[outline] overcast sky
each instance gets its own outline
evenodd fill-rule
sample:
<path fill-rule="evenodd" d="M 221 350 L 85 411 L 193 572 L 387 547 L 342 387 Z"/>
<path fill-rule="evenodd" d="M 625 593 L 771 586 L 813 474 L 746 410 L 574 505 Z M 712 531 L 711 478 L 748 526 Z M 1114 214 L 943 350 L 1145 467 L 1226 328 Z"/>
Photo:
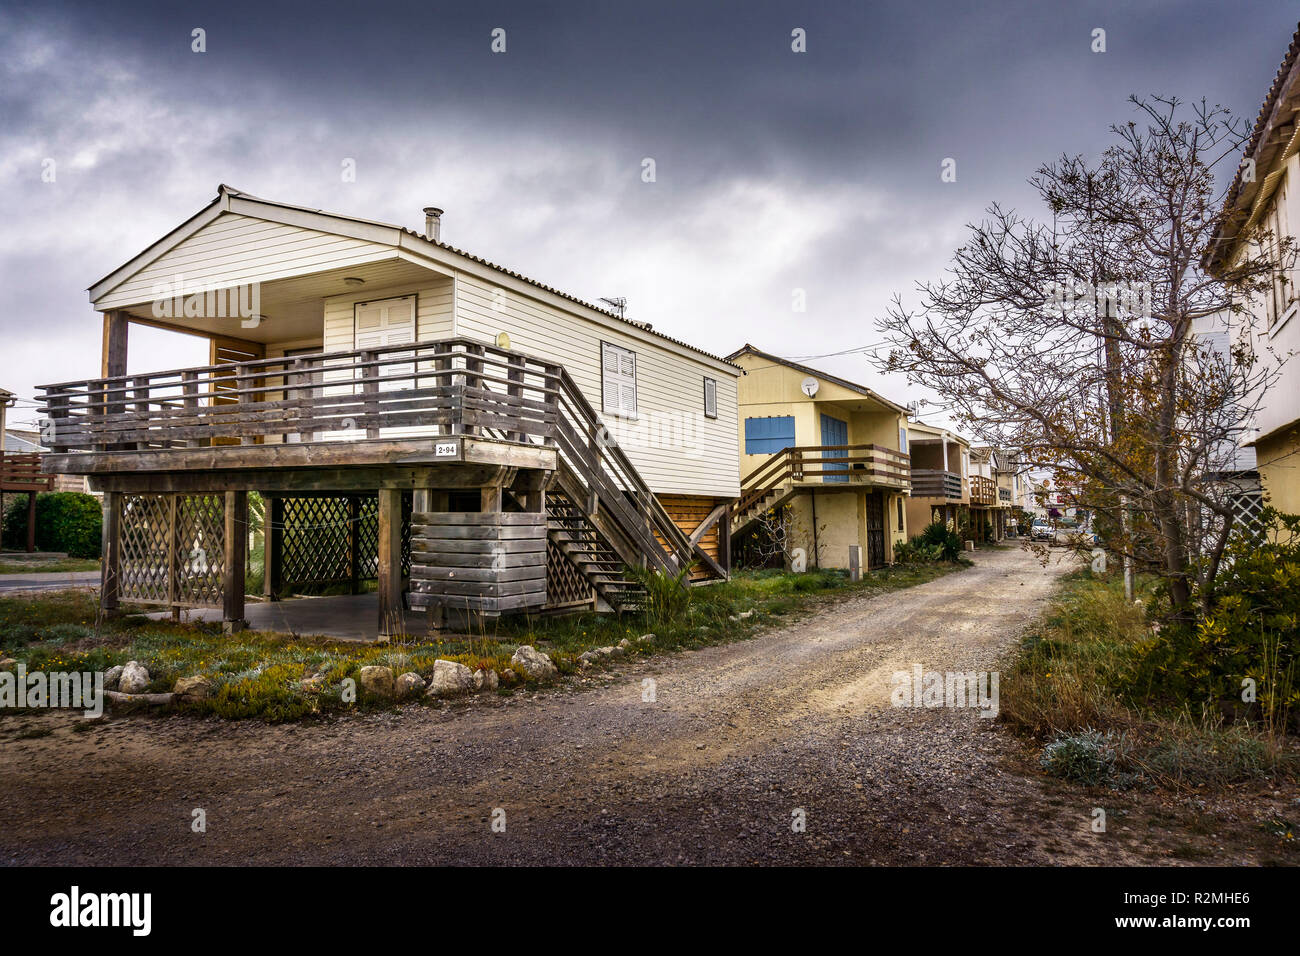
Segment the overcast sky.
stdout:
<path fill-rule="evenodd" d="M 444 240 L 581 297 L 626 296 L 631 317 L 718 354 L 750 343 L 871 385 L 899 402 L 925 394 L 872 372 L 862 353 L 812 358 L 878 343 L 873 323 L 893 295 L 940 273 L 964 229 L 993 200 L 1038 215 L 1024 182 L 1038 164 L 1064 153 L 1096 154 L 1108 143 L 1108 124 L 1130 118 L 1129 93 L 1206 97 L 1254 120 L 1297 23 L 1294 0 L 1072 3 L 1027 2 L 627 3 L 311 3 L 292 13 L 269 3 L 6 4 L 0 11 L 0 385 L 31 398 L 36 384 L 98 375 L 102 327 L 84 289 L 207 204 L 221 182 L 269 198 L 423 229 L 422 206 L 441 205 Z M 132 328 L 132 372 L 207 362 L 195 339 Z M 807 53 L 791 51 L 793 29 L 806 30 Z M 941 163 L 956 159 L 957 182 L 941 182 Z M 193 29 L 206 30 L 206 53 L 191 52 Z M 642 160 L 655 159 L 656 182 L 642 182 Z M 490 50 L 495 28 L 505 29 L 506 53 Z M 1090 52 L 1096 28 L 1105 29 L 1106 53 Z M 806 290 L 807 312 L 792 311 L 794 289 Z M 356 182 L 342 181 L 343 160 L 356 160 Z M 54 159 L 55 182 L 41 181 L 45 161 Z M 29 405 L 10 420 L 31 421 Z"/>

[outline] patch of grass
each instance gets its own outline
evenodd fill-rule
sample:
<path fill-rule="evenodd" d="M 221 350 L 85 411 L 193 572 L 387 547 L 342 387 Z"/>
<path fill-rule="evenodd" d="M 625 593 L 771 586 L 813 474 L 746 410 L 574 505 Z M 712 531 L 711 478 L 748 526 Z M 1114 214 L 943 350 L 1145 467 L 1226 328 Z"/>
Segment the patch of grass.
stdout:
<path fill-rule="evenodd" d="M 767 621 L 852 595 L 881 593 L 920 584 L 961 568 L 957 564 L 933 564 L 888 568 L 865 575 L 861 582 L 850 582 L 847 572 L 823 570 L 796 575 L 775 571 L 739 572 L 731 580 L 664 597 L 648 615 L 626 616 L 587 614 L 564 617 L 521 616 L 501 619 L 478 633 L 441 637 L 404 637 L 385 644 L 361 644 L 264 632 L 223 635 L 218 624 L 155 621 L 136 614 L 96 623 L 94 596 L 86 592 L 57 592 L 29 598 L 0 598 L 0 655 L 21 659 L 30 671 L 96 671 L 136 659 L 150 671 L 149 692 L 169 692 L 179 677 L 206 676 L 215 687 L 209 699 L 181 705 L 187 711 L 231 719 L 258 718 L 276 723 L 349 710 L 392 706 L 390 701 L 367 699 L 363 692 L 355 703 L 344 698 L 344 679 L 357 680 L 361 667 L 376 664 L 428 676 L 438 658 L 504 673 L 517 646 L 531 643 L 548 654 L 561 674 L 576 673 L 582 652 L 630 639 L 629 655 L 673 650 L 745 638 Z M 499 692 L 508 696 L 513 690 L 503 681 Z M 654 633 L 652 642 L 638 640 L 645 633 Z"/>
<path fill-rule="evenodd" d="M 1002 673 L 999 716 L 1017 731 L 1048 741 L 1040 761 L 1050 774 L 1088 785 L 1140 779 L 1162 787 L 1218 786 L 1277 776 L 1292 778 L 1300 771 L 1300 755 L 1293 741 L 1271 735 L 1246 721 L 1226 726 L 1220 713 L 1157 709 L 1124 693 L 1135 653 L 1153 634 L 1143 609 L 1152 605 L 1152 582 L 1138 580 L 1138 604 L 1125 602 L 1120 575 L 1096 576 L 1085 569 L 1065 576 L 1055 599 L 1035 628 L 1023 639 L 1018 657 Z"/>
<path fill-rule="evenodd" d="M 18 575 L 42 573 L 98 572 L 101 566 L 98 559 L 68 559 L 36 561 L 0 559 L 0 575 Z"/>

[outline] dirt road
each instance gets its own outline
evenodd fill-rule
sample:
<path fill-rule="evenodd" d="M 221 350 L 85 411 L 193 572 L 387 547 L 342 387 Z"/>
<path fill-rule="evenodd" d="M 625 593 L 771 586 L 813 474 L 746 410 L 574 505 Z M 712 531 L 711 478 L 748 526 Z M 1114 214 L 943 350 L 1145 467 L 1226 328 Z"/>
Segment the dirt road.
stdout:
<path fill-rule="evenodd" d="M 1135 862 L 1130 840 L 1099 840 L 1089 832 L 1091 802 L 1033 773 L 1012 772 L 1023 746 L 973 710 L 894 708 L 890 704 L 891 675 L 898 670 L 992 670 L 1024 625 L 1040 612 L 1061 567 L 1042 569 L 1027 553 L 1003 550 L 979 552 L 975 567 L 914 588 L 871 598 L 851 598 L 752 640 L 640 662 L 547 692 L 283 727 L 173 717 L 118 719 L 77 732 L 66 715 L 32 717 L 21 732 L 7 719 L 0 746 L 0 863 L 797 863 Z M 191 831 L 196 808 L 206 815 L 206 833 Z M 643 701 L 646 678 L 654 681 L 654 702 Z"/>

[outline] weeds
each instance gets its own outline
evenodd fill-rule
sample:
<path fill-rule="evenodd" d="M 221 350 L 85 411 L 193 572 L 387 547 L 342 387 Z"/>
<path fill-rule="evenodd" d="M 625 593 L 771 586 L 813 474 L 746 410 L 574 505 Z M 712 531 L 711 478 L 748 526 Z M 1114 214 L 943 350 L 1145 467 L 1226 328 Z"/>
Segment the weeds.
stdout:
<path fill-rule="evenodd" d="M 1064 577 L 1061 591 L 1037 627 L 1023 639 L 1020 654 L 1003 675 L 1000 718 L 1017 730 L 1048 742 L 1040 759 L 1048 773 L 1084 784 L 1120 786 L 1137 779 L 1173 789 L 1202 785 L 1215 786 L 1300 773 L 1300 758 L 1292 741 L 1279 732 L 1279 721 L 1252 721 L 1248 710 L 1228 725 L 1221 711 L 1208 707 L 1172 709 L 1153 703 L 1162 697 L 1133 691 L 1134 660 L 1147 651 L 1157 631 L 1147 622 L 1144 608 L 1151 605 L 1151 582 L 1139 581 L 1140 604 L 1125 602 L 1119 576 L 1095 576 L 1086 569 Z"/>

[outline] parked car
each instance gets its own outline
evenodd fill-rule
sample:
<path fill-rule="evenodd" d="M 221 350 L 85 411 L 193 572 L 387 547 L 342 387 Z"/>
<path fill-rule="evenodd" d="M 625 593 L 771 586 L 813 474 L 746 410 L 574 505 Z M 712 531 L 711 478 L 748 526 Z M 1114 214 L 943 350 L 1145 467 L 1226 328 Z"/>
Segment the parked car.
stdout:
<path fill-rule="evenodd" d="M 1053 530 L 1049 524 L 1045 521 L 1039 520 L 1035 520 L 1032 525 L 1030 531 L 1030 537 L 1032 541 L 1052 541 L 1054 536 Z"/>
<path fill-rule="evenodd" d="M 1069 547 L 1093 547 L 1099 543 L 1099 536 L 1090 529 L 1082 527 L 1059 527 L 1055 532 L 1051 540 L 1056 544 Z"/>

